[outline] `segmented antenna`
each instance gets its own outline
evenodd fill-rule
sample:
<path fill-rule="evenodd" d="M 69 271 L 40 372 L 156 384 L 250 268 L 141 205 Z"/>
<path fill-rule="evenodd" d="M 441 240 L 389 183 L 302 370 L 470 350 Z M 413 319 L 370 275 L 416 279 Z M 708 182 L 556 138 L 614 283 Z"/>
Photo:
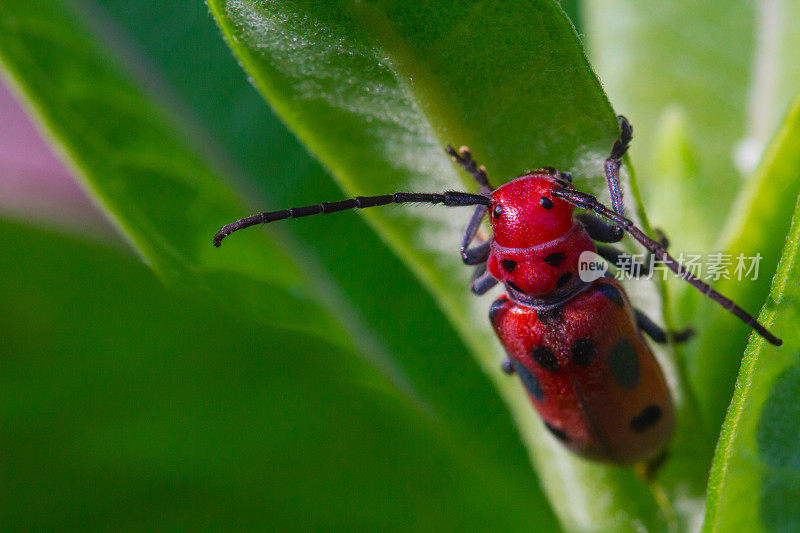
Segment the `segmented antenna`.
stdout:
<path fill-rule="evenodd" d="M 619 225 L 680 277 L 727 310 L 739 318 L 766 340 L 776 346 L 780 346 L 783 341 L 771 333 L 751 315 L 738 306 L 731 300 L 713 289 L 706 283 L 695 276 L 673 257 L 657 242 L 649 237 L 630 220 L 613 211 L 602 204 L 592 195 L 575 190 L 562 188 L 553 190 L 552 194 L 579 208 L 594 212 L 607 219 Z"/>
<path fill-rule="evenodd" d="M 235 231 L 259 224 L 319 214 L 326 214 L 356 208 L 363 208 L 387 205 L 394 203 L 420 203 L 441 204 L 454 207 L 481 205 L 491 206 L 491 200 L 486 196 L 454 191 L 448 191 L 442 194 L 430 193 L 416 193 L 398 192 L 393 194 L 374 196 L 361 196 L 337 202 L 325 202 L 303 207 L 297 207 L 279 211 L 264 212 L 253 215 L 224 226 L 216 233 L 213 239 L 214 246 L 219 247 L 223 239 Z"/>

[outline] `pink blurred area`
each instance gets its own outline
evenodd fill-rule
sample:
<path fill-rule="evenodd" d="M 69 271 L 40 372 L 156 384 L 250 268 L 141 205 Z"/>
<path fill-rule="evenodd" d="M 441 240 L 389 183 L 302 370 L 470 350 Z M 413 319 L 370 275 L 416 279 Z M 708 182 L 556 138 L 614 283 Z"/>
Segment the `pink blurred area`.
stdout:
<path fill-rule="evenodd" d="M 116 239 L 117 233 L 99 210 L 77 183 L 72 174 L 55 154 L 6 85 L 0 81 L 0 218 L 16 220 L 57 229 L 66 233 L 76 233 L 99 238 L 103 240 Z"/>

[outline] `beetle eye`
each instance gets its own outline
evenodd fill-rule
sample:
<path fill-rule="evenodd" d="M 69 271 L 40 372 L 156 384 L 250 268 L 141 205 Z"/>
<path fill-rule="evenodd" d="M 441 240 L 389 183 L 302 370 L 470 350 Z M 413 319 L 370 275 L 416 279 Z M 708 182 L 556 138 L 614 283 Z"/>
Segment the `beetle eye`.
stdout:
<path fill-rule="evenodd" d="M 553 203 L 549 198 L 545 197 L 541 197 L 540 200 L 540 204 L 544 209 L 549 210 L 553 208 Z"/>
<path fill-rule="evenodd" d="M 493 219 L 494 218 L 498 218 L 502 215 L 503 208 L 501 204 L 497 204 L 494 208 L 492 212 Z"/>

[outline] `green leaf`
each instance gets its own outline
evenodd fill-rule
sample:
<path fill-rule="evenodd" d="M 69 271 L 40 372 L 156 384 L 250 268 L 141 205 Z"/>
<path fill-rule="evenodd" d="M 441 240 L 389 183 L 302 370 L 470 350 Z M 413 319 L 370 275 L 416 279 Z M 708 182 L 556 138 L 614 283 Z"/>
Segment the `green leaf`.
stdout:
<path fill-rule="evenodd" d="M 800 190 L 800 94 L 782 127 L 767 151 L 761 165 L 736 203 L 729 225 L 722 237 L 720 249 L 731 255 L 734 265 L 739 254 L 746 258 L 759 256 L 757 279 L 751 279 L 755 273 L 740 279 L 734 275 L 715 284 L 717 289 L 751 312 L 763 305 L 784 244 Z M 704 416 L 711 421 L 720 420 L 729 404 L 729 396 L 716 393 L 704 384 L 711 383 L 726 384 L 734 381 L 736 372 L 740 365 L 739 349 L 746 341 L 750 330 L 713 303 L 697 298 L 696 324 L 703 335 L 687 354 L 692 362 L 690 369 L 690 381 L 705 411 Z"/>
<path fill-rule="evenodd" d="M 752 2 L 745 0 L 694 3 L 662 2 L 655 0 L 602 0 L 583 3 L 590 58 L 617 109 L 630 118 L 637 132 L 630 156 L 641 178 L 641 186 L 652 223 L 665 229 L 675 250 L 698 252 L 711 248 L 747 175 L 759 161 L 760 154 L 780 126 L 791 101 L 800 86 L 800 71 L 794 53 L 798 44 L 797 24 L 800 20 L 800 8 L 793 2 Z M 677 110 L 685 116 L 688 128 L 686 140 L 692 150 L 692 169 L 681 177 L 665 171 L 657 159 L 659 134 Z M 702 227 L 704 231 L 687 231 L 686 227 Z M 680 216 L 675 216 L 676 205 L 680 205 Z"/>
<path fill-rule="evenodd" d="M 715 287 L 753 313 L 763 304 L 777 262 L 800 182 L 790 170 L 794 155 L 790 155 L 784 172 L 781 157 L 768 150 L 753 180 L 746 180 L 767 144 L 781 126 L 787 109 L 800 86 L 800 70 L 794 56 L 800 11 L 793 2 L 730 2 L 676 3 L 650 1 L 602 0 L 583 3 L 589 53 L 602 81 L 618 109 L 632 119 L 636 133 L 630 156 L 640 176 L 644 202 L 653 225 L 665 228 L 674 255 L 719 253 L 750 256 L 761 253 L 760 277 L 756 282 L 734 280 L 714 282 Z M 670 451 L 680 457 L 679 464 L 667 464 L 660 479 L 676 496 L 688 479 L 695 487 L 711 459 L 749 329 L 684 283 L 671 283 L 678 296 L 676 308 L 665 313 L 667 326 L 677 329 L 691 325 L 698 335 L 684 347 L 676 348 L 676 365 L 685 383 L 682 404 L 692 406 L 681 418 L 693 417 L 692 422 L 680 424 Z"/>
<path fill-rule="evenodd" d="M 734 396 L 725 422 L 709 480 L 709 494 L 705 527 L 707 531 L 745 530 L 792 531 L 800 528 L 800 514 L 796 511 L 800 496 L 800 457 L 797 452 L 797 440 L 800 433 L 800 341 L 797 324 L 800 319 L 800 291 L 797 280 L 800 276 L 800 254 L 797 247 L 800 242 L 800 202 L 795 207 L 795 216 L 767 303 L 759 318 L 785 340 L 783 346 L 775 348 L 756 336 L 752 336 L 744 357 Z M 794 150 L 800 149 L 800 135 L 794 135 Z M 800 166 L 795 166 L 795 174 Z"/>
<path fill-rule="evenodd" d="M 556 527 L 544 508 L 499 481 L 496 471 L 471 459 L 470 443 L 448 429 L 448 422 L 424 412 L 368 361 L 328 341 L 225 310 L 203 290 L 169 290 L 133 255 L 0 221 L 0 270 L 0 328 L 3 332 L 0 379 L 3 470 L 3 525 L 9 529 L 233 529 L 261 530 L 287 523 L 318 529 L 378 528 L 401 529 L 495 528 L 520 529 L 533 523 Z M 272 301 L 282 306 L 290 297 L 277 291 Z"/>
<path fill-rule="evenodd" d="M 308 269 L 318 287 L 316 294 L 326 295 L 336 314 L 373 360 L 395 376 L 399 373 L 410 387 L 477 451 L 495 465 L 491 467 L 505 483 L 528 488 L 519 492 L 541 495 L 512 421 L 482 372 L 474 365 L 464 365 L 466 348 L 432 297 L 359 216 L 348 214 L 324 219 L 324 231 L 320 231 L 320 220 L 300 220 L 268 230 L 293 237 L 281 241 Z M 132 3 L 104 2 L 106 25 L 110 19 L 128 35 L 104 33 L 107 45 L 123 51 L 133 70 L 157 71 L 167 104 L 176 100 L 191 106 L 193 135 L 203 140 L 207 153 L 224 155 L 223 165 L 249 181 L 251 210 L 276 209 L 342 197 L 341 190 L 271 112 L 230 53 L 205 7 L 191 0 L 167 2 L 147 1 Z M 146 57 L 135 56 L 126 37 L 133 38 Z M 209 229 L 212 233 L 225 220 L 219 219 Z M 217 253 L 228 253 L 229 245 Z M 548 504 L 539 495 L 542 507 Z"/>
<path fill-rule="evenodd" d="M 761 165 L 736 202 L 729 225 L 723 235 L 719 249 L 731 259 L 730 278 L 714 282 L 715 288 L 752 313 L 761 306 L 767 297 L 770 283 L 783 247 L 800 190 L 800 100 L 798 100 L 766 153 Z M 740 349 L 746 342 L 751 329 L 711 300 L 694 291 L 681 303 L 691 305 L 695 317 L 691 324 L 699 334 L 681 352 L 691 395 L 688 400 L 697 402 L 698 411 L 690 414 L 698 418 L 693 423 L 680 426 L 670 450 L 681 458 L 677 464 L 668 463 L 661 477 L 662 482 L 677 489 L 690 478 L 693 483 L 702 482 L 719 437 L 719 428 L 730 400 L 737 370 L 741 363 Z M 680 172 L 682 131 L 685 125 L 680 114 L 676 114 L 665 138 L 672 137 L 672 165 L 676 172 Z M 746 273 L 751 264 L 750 258 L 760 258 L 756 259 L 757 271 Z M 740 258 L 744 270 L 737 274 Z M 674 468 L 681 468 L 678 472 L 670 471 Z"/>
<path fill-rule="evenodd" d="M 215 251 L 210 244 L 210 237 L 220 225 L 248 211 L 235 192 L 198 154 L 210 151 L 202 142 L 214 134 L 175 128 L 176 116 L 168 116 L 118 63 L 108 50 L 130 52 L 111 26 L 103 26 L 105 42 L 100 41 L 66 6 L 44 1 L 7 3 L 0 7 L 0 57 L 12 80 L 97 199 L 148 261 L 171 285 L 205 292 L 203 304 L 230 313 L 206 328 L 225 340 L 235 317 L 279 333 L 280 343 L 266 343 L 262 356 L 271 360 L 294 335 L 304 339 L 294 357 L 307 357 L 303 350 L 330 356 L 332 362 L 349 365 L 366 360 L 371 371 L 382 376 L 383 393 L 401 396 L 417 409 L 409 421 L 423 428 L 432 423 L 448 440 L 449 453 L 458 458 L 464 472 L 475 474 L 472 489 L 462 480 L 465 503 L 476 497 L 493 509 L 475 512 L 493 519 L 502 514 L 516 529 L 532 522 L 557 527 L 530 470 L 510 418 L 480 370 L 464 363 L 465 348 L 429 297 L 407 273 L 399 272 L 393 285 L 374 292 L 368 283 L 387 277 L 382 265 L 400 265 L 364 257 L 364 268 L 379 267 L 373 272 L 350 272 L 354 285 L 362 281 L 355 303 L 369 302 L 370 320 L 366 325 L 303 247 L 278 228 L 267 237 L 251 232 L 250 243 Z M 335 422 L 325 422 L 325 411 L 295 414 L 291 408 L 283 408 L 278 417 L 290 433 L 309 416 L 309 429 L 320 443 L 332 439 L 345 446 Z M 288 522 L 307 513 L 307 502 L 316 500 L 313 477 L 308 475 L 299 496 L 281 503 L 287 514 L 280 520 Z M 346 477 L 326 486 L 334 503 L 351 490 Z M 386 468 L 367 462 L 382 482 L 395 479 L 392 461 L 384 458 Z M 88 514 L 115 506 L 102 491 Z M 457 521 L 463 512 L 459 506 L 446 507 L 447 500 L 436 510 Z M 453 487 L 433 484 L 427 499 L 433 502 Z M 352 255 L 359 242 L 353 238 L 332 251 Z M 182 508 L 188 515 L 204 506 L 188 501 Z M 433 328 L 433 337 L 408 333 Z M 317 463 L 310 466 L 321 475 L 331 475 Z M 283 454 L 295 453 L 291 443 L 284 442 Z M 308 384 L 312 396 L 327 389 Z M 398 310 L 386 311 L 386 300 L 398 304 Z M 307 164 L 296 173 L 320 171 Z M 397 489 L 410 490 L 407 482 L 398 479 Z M 512 485 L 516 492 L 495 498 Z M 383 335 L 391 326 L 397 330 L 393 337 Z M 388 292 L 394 299 L 371 299 Z M 147 65 L 136 64 L 132 70 L 141 73 Z M 374 403 L 374 398 L 358 396 L 359 401 Z M 182 323 L 174 323 L 175 332 L 186 329 Z M 417 459 L 423 465 L 434 455 Z M 152 83 L 146 76 L 136 81 Z"/>
<path fill-rule="evenodd" d="M 243 209 L 229 188 L 223 186 L 206 163 L 200 160 L 160 111 L 150 103 L 86 30 L 69 31 L 76 24 L 64 7 L 48 2 L 19 4 L 5 3 L 0 9 L 0 58 L 15 88 L 29 97 L 25 102 L 37 115 L 79 177 L 112 219 L 123 228 L 125 234 L 156 270 L 171 281 L 191 284 L 199 282 L 195 265 L 204 264 L 211 270 L 227 270 L 257 276 L 266 284 L 297 286 L 305 285 L 301 275 L 288 256 L 266 238 L 225 256 L 213 253 L 208 244 L 207 221 L 221 215 L 234 217 Z M 244 258 L 273 265 L 271 269 L 254 269 Z"/>
<path fill-rule="evenodd" d="M 291 2 L 214 1 L 209 4 L 234 52 L 275 109 L 351 194 L 376 194 L 402 190 L 434 191 L 465 186 L 441 150 L 446 143 L 469 145 L 479 162 L 486 165 L 494 184 L 499 184 L 531 168 L 550 165 L 574 172 L 580 188 L 602 193 L 601 164 L 617 134 L 615 117 L 586 61 L 571 25 L 554 2 L 526 2 L 500 8 L 489 2 L 408 4 L 388 2 L 314 5 Z M 629 471 L 589 464 L 566 454 L 543 431 L 520 387 L 500 374 L 498 363 L 499 347 L 485 321 L 486 301 L 476 303 L 465 288 L 468 275 L 456 254 L 457 235 L 469 214 L 439 210 L 398 208 L 366 211 L 365 216 L 429 287 L 509 403 L 557 513 L 567 527 L 607 529 L 635 527 L 621 516 L 633 514 L 654 530 L 659 528 L 658 510 L 647 488 Z M 243 234 L 231 239 L 227 246 L 252 238 Z M 608 495 L 601 500 L 595 498 L 599 490 Z"/>

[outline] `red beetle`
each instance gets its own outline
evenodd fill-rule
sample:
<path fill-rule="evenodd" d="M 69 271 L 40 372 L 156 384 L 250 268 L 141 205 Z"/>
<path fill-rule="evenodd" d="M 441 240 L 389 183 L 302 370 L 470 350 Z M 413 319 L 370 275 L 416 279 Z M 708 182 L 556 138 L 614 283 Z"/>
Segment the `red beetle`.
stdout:
<path fill-rule="evenodd" d="M 571 174 L 547 168 L 529 172 L 493 190 L 483 167 L 478 167 L 466 147 L 457 151 L 448 146 L 446 151 L 480 184 L 479 194 L 449 191 L 442 194 L 402 193 L 351 199 L 253 215 L 223 227 L 214 237 L 215 246 L 234 231 L 257 224 L 322 213 L 400 203 L 439 203 L 449 206 L 476 206 L 460 245 L 464 263 L 477 266 L 470 289 L 481 295 L 501 281 L 507 292 L 493 303 L 488 316 L 509 357 L 502 365 L 506 373 L 517 373 L 547 428 L 572 451 L 591 459 L 626 464 L 654 459 L 668 442 L 674 425 L 674 408 L 664 376 L 642 333 L 659 343 L 685 341 L 692 332 L 666 333 L 640 311 L 634 309 L 620 284 L 610 275 L 585 282 L 578 273 L 581 253 L 593 251 L 614 264 L 621 251 L 595 242 L 612 243 L 621 240 L 625 231 L 647 248 L 649 253 L 699 290 L 739 317 L 769 342 L 779 346 L 781 342 L 750 315 L 690 273 L 666 251 L 666 239 L 656 242 L 625 217 L 619 178 L 620 161 L 631 139 L 632 129 L 625 117 L 619 117 L 621 133 L 604 165 L 613 209 L 600 204 L 596 198 L 573 188 Z M 494 236 L 477 245 L 471 246 L 488 211 Z M 574 216 L 575 206 L 588 212 Z"/>

